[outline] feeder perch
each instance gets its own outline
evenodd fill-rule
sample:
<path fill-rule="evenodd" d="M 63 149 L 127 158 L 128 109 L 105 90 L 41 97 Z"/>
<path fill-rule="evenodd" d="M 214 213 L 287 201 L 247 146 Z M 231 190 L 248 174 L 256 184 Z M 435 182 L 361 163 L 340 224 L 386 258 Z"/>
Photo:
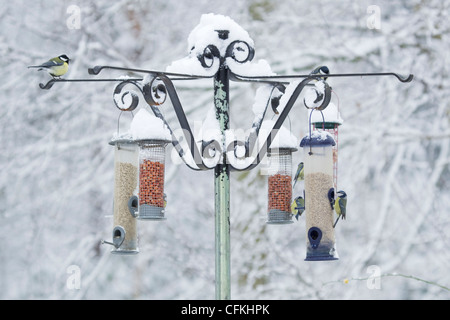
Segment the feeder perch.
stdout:
<path fill-rule="evenodd" d="M 113 140 L 109 143 L 115 147 L 114 158 L 115 175 L 114 178 L 114 207 L 113 212 L 114 218 L 113 243 L 114 247 L 111 252 L 117 254 L 134 254 L 138 253 L 137 225 L 136 220 L 130 213 L 128 204 L 130 199 L 133 195 L 137 187 L 138 157 L 138 149 L 135 141 L 124 139 Z"/>
<path fill-rule="evenodd" d="M 278 148 L 274 149 L 270 149 L 268 153 L 268 175 L 268 217 L 267 224 L 288 224 L 293 223 L 291 210 L 292 194 L 292 152 L 298 150 L 295 148 Z"/>
<path fill-rule="evenodd" d="M 306 261 L 337 260 L 338 256 L 335 246 L 335 237 L 333 223 L 334 211 L 328 196 L 329 192 L 333 187 L 333 152 L 332 147 L 336 144 L 332 135 L 324 131 L 313 131 L 303 138 L 300 145 L 304 150 L 305 194 L 307 242 L 307 252 Z"/>

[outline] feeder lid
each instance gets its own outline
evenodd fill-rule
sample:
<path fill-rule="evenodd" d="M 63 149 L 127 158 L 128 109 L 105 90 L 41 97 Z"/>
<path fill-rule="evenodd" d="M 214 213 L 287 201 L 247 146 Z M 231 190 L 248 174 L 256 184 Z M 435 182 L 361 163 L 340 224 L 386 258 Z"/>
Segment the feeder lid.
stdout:
<path fill-rule="evenodd" d="M 316 130 L 312 131 L 311 135 L 307 134 L 302 140 L 300 144 L 300 147 L 311 146 L 334 146 L 336 143 L 333 137 L 329 132 Z"/>
<path fill-rule="evenodd" d="M 123 144 L 127 144 L 131 145 L 136 144 L 136 141 L 131 138 L 131 136 L 127 135 L 124 135 L 120 136 L 113 136 L 109 143 L 111 145 Z"/>

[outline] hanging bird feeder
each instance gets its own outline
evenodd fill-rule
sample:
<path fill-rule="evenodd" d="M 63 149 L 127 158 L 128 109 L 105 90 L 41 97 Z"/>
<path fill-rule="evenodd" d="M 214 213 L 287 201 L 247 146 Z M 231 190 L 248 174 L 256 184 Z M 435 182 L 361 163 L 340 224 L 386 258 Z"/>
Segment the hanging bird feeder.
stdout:
<path fill-rule="evenodd" d="M 338 153 L 338 129 L 340 125 L 342 125 L 343 121 L 340 115 L 339 108 L 334 103 L 330 102 L 326 109 L 321 112 L 315 110 L 311 110 L 311 122 L 314 130 L 321 129 L 329 133 L 333 136 L 335 143 L 333 147 L 333 161 L 334 183 L 334 188 L 337 189 Z"/>
<path fill-rule="evenodd" d="M 133 120 L 130 131 L 139 150 L 138 187 L 137 193 L 128 200 L 129 211 L 139 219 L 146 220 L 165 220 L 165 205 L 166 201 L 164 191 L 165 157 L 165 149 L 167 144 L 171 142 L 171 136 L 161 119 L 151 115 L 142 108 L 136 115 Z"/>
<path fill-rule="evenodd" d="M 292 152 L 298 150 L 295 148 L 274 148 L 269 150 L 268 155 L 268 162 L 269 166 L 268 171 L 268 217 L 267 224 L 286 224 L 293 223 L 291 210 L 292 192 Z"/>
<path fill-rule="evenodd" d="M 151 220 L 165 220 L 164 210 L 165 206 L 164 185 L 165 163 L 165 151 L 166 145 L 171 141 L 165 140 L 142 140 L 137 142 L 139 146 L 139 185 L 138 198 L 139 200 L 138 219 Z M 131 199 L 130 207 L 133 208 L 133 199 Z"/>
<path fill-rule="evenodd" d="M 328 132 L 322 131 L 313 131 L 303 138 L 300 145 L 304 150 L 305 193 L 307 244 L 307 255 L 305 260 L 309 261 L 332 260 L 338 260 L 338 255 L 335 246 L 335 237 L 333 225 L 333 204 L 334 194 L 329 193 L 334 191 L 333 184 L 333 150 L 332 148 L 335 144 L 334 138 Z"/>
<path fill-rule="evenodd" d="M 113 213 L 114 219 L 113 242 L 105 242 L 114 246 L 111 252 L 117 254 L 134 254 L 139 252 L 138 248 L 137 227 L 136 219 L 130 213 L 128 205 L 130 199 L 133 195 L 137 187 L 138 155 L 138 149 L 134 141 L 126 139 L 120 139 L 118 140 L 113 140 L 109 143 L 114 146 L 114 165 L 115 169 L 114 182 L 114 205 Z"/>

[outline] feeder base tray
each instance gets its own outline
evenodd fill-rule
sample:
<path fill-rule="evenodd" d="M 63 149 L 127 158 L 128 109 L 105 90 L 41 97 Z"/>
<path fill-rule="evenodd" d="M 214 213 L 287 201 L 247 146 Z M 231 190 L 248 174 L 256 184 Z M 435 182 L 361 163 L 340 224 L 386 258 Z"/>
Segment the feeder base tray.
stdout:
<path fill-rule="evenodd" d="M 265 222 L 268 224 L 289 224 L 293 223 L 292 218 L 292 213 L 274 209 L 268 212 L 268 220 Z"/>
<path fill-rule="evenodd" d="M 165 212 L 164 208 L 148 205 L 144 204 L 139 206 L 139 210 L 138 219 L 143 220 L 153 220 L 157 221 L 166 220 L 164 213 Z"/>
<path fill-rule="evenodd" d="M 139 250 L 137 249 L 132 250 L 124 249 L 113 249 L 112 251 L 111 249 L 111 254 L 124 255 L 134 255 L 139 253 Z"/>

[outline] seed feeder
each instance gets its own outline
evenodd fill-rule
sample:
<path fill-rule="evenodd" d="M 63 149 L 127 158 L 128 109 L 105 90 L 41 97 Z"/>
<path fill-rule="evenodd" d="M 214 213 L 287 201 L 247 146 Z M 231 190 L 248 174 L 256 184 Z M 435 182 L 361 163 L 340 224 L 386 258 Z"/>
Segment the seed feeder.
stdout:
<path fill-rule="evenodd" d="M 268 217 L 267 224 L 288 224 L 293 223 L 292 218 L 291 206 L 292 196 L 292 152 L 297 151 L 297 148 L 293 147 L 291 142 L 293 138 L 294 146 L 298 143 L 288 130 L 282 127 L 277 136 L 279 143 L 272 143 L 271 147 L 268 151 L 267 157 L 268 161 Z"/>
<path fill-rule="evenodd" d="M 138 149 L 134 141 L 127 139 L 116 139 L 109 143 L 115 147 L 114 156 L 114 165 L 115 169 L 114 184 L 114 201 L 113 205 L 114 219 L 113 242 L 102 241 L 115 246 L 110 253 L 121 254 L 134 254 L 138 253 L 137 225 L 135 217 L 129 212 L 129 200 L 133 195 L 137 187 L 138 155 Z"/>
<path fill-rule="evenodd" d="M 337 187 L 338 155 L 338 130 L 339 126 L 343 123 L 343 121 L 340 115 L 339 109 L 334 103 L 330 102 L 326 109 L 321 112 L 311 110 L 311 122 L 314 130 L 321 129 L 331 134 L 335 140 L 335 144 L 333 147 L 333 161 L 334 183 L 334 187 L 336 191 Z"/>
<path fill-rule="evenodd" d="M 325 131 L 313 131 L 303 138 L 300 145 L 304 150 L 305 193 L 307 244 L 307 252 L 306 261 L 337 260 L 338 256 L 335 246 L 335 237 L 333 225 L 333 212 L 332 201 L 330 197 L 330 190 L 333 190 L 333 147 L 336 144 L 332 135 Z"/>
<path fill-rule="evenodd" d="M 137 195 L 129 199 L 129 211 L 139 219 L 144 220 L 165 220 L 165 202 L 164 185 L 165 163 L 165 149 L 167 144 L 171 142 L 171 136 L 162 120 L 152 115 L 142 108 L 136 115 L 133 120 L 130 131 L 139 150 L 138 188 Z"/>
<path fill-rule="evenodd" d="M 163 140 L 143 140 L 138 141 L 139 149 L 139 185 L 138 198 L 139 200 L 138 219 L 149 220 L 165 220 L 164 210 L 165 206 L 164 185 L 165 161 L 165 146 L 171 141 Z M 130 207 L 133 208 L 133 198 Z"/>

